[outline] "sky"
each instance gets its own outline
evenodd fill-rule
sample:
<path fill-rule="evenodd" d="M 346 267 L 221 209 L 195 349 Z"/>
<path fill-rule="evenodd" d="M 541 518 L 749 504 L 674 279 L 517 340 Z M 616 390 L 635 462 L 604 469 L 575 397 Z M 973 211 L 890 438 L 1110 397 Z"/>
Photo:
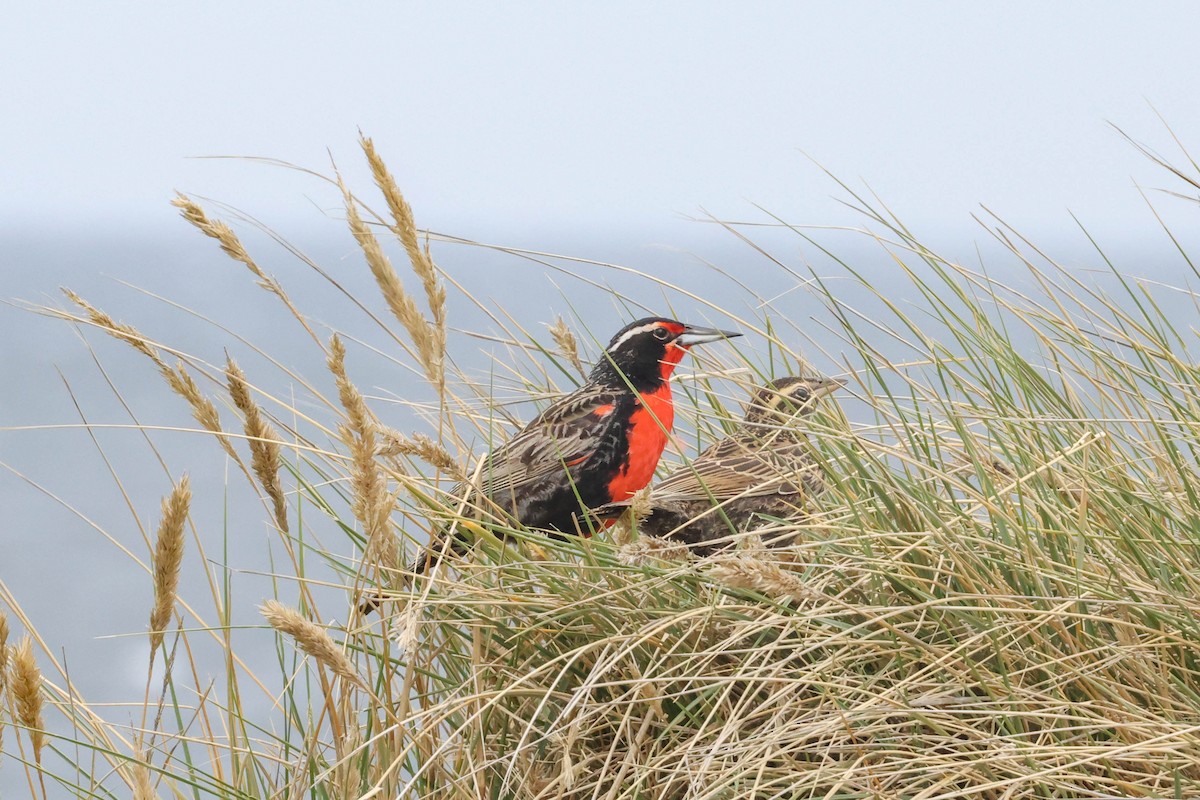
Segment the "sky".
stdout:
<path fill-rule="evenodd" d="M 1165 152 L 1173 147 L 1159 113 L 1185 141 L 1200 141 L 1195 36 L 1200 10 L 1189 2 L 820 3 L 612 2 L 602 3 L 107 3 L 9 3 L 0 35 L 0 100 L 7 110 L 0 134 L 5 167 L 0 189 L 0 232 L 43 230 L 85 237 L 90 230 L 148 232 L 178 225 L 167 201 L 175 189 L 227 201 L 277 220 L 312 216 L 313 180 L 250 162 L 197 159 L 217 155 L 272 157 L 329 172 L 332 158 L 352 182 L 365 177 L 355 144 L 358 129 L 374 138 L 424 222 L 431 228 L 468 235 L 508 235 L 534 242 L 549 230 L 672 241 L 688 237 L 686 218 L 705 211 L 731 219 L 756 217 L 756 204 L 791 220 L 817 224 L 837 219 L 836 188 L 817 165 L 858 186 L 867 185 L 908 221 L 937 230 L 969 231 L 971 214 L 983 203 L 1025 229 L 1042 234 L 1069 224 L 1068 208 L 1094 226 L 1116 231 L 1146 217 L 1133 183 L 1158 184 L 1163 177 L 1110 127 L 1111 122 Z"/>

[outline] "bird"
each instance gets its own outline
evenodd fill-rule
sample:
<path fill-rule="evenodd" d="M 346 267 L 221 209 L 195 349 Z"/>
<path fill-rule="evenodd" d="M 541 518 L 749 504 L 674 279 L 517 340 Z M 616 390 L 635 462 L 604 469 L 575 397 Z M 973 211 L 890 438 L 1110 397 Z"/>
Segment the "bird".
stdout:
<path fill-rule="evenodd" d="M 464 515 L 504 525 L 543 529 L 555 536 L 590 533 L 589 510 L 605 504 L 627 500 L 651 481 L 674 424 L 674 409 L 670 379 L 675 368 L 693 346 L 741 336 L 735 332 L 691 325 L 663 317 L 647 317 L 630 323 L 616 333 L 582 385 L 552 403 L 519 432 L 484 458 L 473 481 L 461 483 L 449 492 L 465 509 Z M 438 533 L 413 565 L 412 572 L 425 573 L 440 560 L 444 548 L 462 552 L 462 542 Z M 370 611 L 378 606 L 379 596 L 364 599 L 359 610 Z"/>
<path fill-rule="evenodd" d="M 802 513 L 808 500 L 825 492 L 826 484 L 801 427 L 797 425 L 799 418 L 813 413 L 819 399 L 844 385 L 844 380 L 792 376 L 771 381 L 754 391 L 738 429 L 700 453 L 689 465 L 677 469 L 651 488 L 645 504 L 649 511 L 639 524 L 640 533 L 685 543 L 693 553 L 706 556 L 731 544 L 730 536 L 770 524 L 764 517 L 793 518 Z M 599 520 L 614 520 L 634 505 L 629 500 L 618 500 L 595 509 Z"/>

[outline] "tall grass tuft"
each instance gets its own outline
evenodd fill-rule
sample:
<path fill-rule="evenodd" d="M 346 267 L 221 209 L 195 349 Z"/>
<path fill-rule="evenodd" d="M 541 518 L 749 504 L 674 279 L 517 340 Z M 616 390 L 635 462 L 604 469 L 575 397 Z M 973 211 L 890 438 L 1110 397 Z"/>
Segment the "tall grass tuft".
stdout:
<path fill-rule="evenodd" d="M 224 368 L 230 403 L 243 419 L 252 462 L 241 470 L 290 550 L 252 600 L 212 583 L 212 611 L 196 596 L 166 604 L 190 615 L 176 635 L 182 662 L 164 676 L 163 715 L 130 737 L 127 709 L 88 703 L 65 673 L 43 682 L 26 639 L 8 669 L 15 722 L 36 735 L 34 763 L 80 793 L 100 793 L 82 772 L 118 772 L 137 796 L 495 798 L 973 798 L 1194 797 L 1200 794 L 1200 384 L 1194 330 L 1167 302 L 1200 300 L 1184 283 L 1193 272 L 1181 234 L 1178 281 L 1138 281 L 1097 254 L 1106 274 L 1066 269 L 996 220 L 985 228 L 1001 254 L 987 270 L 957 263 L 914 237 L 893 215 L 850 193 L 864 220 L 861 234 L 889 260 L 884 272 L 838 256 L 815 232 L 774 219 L 725 227 L 763 255 L 761 294 L 744 263 L 704 300 L 700 292 L 621 267 L 511 250 L 488 251 L 550 264 L 601 335 L 641 313 L 639 298 L 691 320 L 704 311 L 753 335 L 705 350 L 678 372 L 679 436 L 663 465 L 673 469 L 737 424 L 740 403 L 763 379 L 812 369 L 848 377 L 847 387 L 803 422 L 829 489 L 798 519 L 772 519 L 725 551 L 700 559 L 679 544 L 637 537 L 635 520 L 586 540 L 483 525 L 448 489 L 473 475 L 480 456 L 583 374 L 603 343 L 562 321 L 516 320 L 437 267 L 407 204 L 369 138 L 361 144 L 388 212 L 377 215 L 337 177 L 330 178 L 379 297 L 355 299 L 365 326 L 313 341 L 338 395 L 332 401 L 276 361 L 295 398 L 269 417 L 252 390 L 232 358 Z M 83 314 L 46 311 L 99 329 L 144 353 L 238 466 L 230 435 L 191 376 L 222 371 L 143 335 L 69 293 Z M 476 538 L 471 553 L 418 576 L 403 567 L 442 527 L 456 524 Z M 183 215 L 283 299 L 231 229 L 180 197 Z M 387 327 L 371 306 L 389 309 L 407 332 L 394 359 L 367 334 Z M 424 290 L 424 312 L 391 265 L 389 248 L 403 250 Z M 809 270 L 769 255 L 768 242 L 823 254 Z M 266 641 L 276 648 L 276 669 L 251 668 L 248 647 Z M 71 744 L 44 761 L 44 713 Z M 351 378 L 350 366 L 396 392 L 390 403 Z M 260 604 L 265 627 L 243 630 L 233 611 Z M 377 617 L 356 613 L 365 592 L 389 597 Z M 494 349 L 489 369 L 470 367 L 478 341 Z M 410 375 L 437 388 L 436 401 L 421 401 Z M 308 330 L 317 330 L 298 299 L 285 301 Z M 213 652 L 224 671 L 215 681 L 200 664 Z M 237 530 L 251 512 L 230 506 Z M 446 308 L 465 308 L 450 329 Z M 790 533 L 793 545 L 763 546 Z"/>

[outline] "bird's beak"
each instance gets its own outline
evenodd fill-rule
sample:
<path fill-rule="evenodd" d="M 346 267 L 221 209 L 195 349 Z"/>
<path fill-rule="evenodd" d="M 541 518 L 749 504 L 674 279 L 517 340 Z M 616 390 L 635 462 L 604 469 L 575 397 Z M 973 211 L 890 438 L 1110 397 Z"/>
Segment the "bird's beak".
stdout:
<path fill-rule="evenodd" d="M 686 348 L 696 345 L 741 336 L 741 333 L 725 331 L 713 328 L 707 328 L 687 325 L 683 333 L 674 340 L 675 345 Z"/>
<path fill-rule="evenodd" d="M 810 396 L 815 399 L 829 394 L 847 385 L 846 379 L 826 378 L 814 379 L 809 385 Z"/>

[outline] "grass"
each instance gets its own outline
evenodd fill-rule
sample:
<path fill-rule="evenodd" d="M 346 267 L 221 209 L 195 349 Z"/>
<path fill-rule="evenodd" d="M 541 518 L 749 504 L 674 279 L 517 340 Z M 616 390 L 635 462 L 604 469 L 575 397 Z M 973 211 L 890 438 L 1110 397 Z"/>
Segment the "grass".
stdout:
<path fill-rule="evenodd" d="M 473 555 L 418 577 L 403 568 L 441 522 L 463 512 L 445 492 L 473 469 L 475 454 L 515 429 L 508 398 L 544 399 L 574 386 L 597 338 L 559 318 L 544 334 L 490 306 L 440 268 L 373 144 L 362 145 L 387 210 L 377 213 L 335 176 L 350 231 L 381 294 L 357 299 L 364 326 L 381 331 L 432 401 L 409 401 L 427 426 L 413 435 L 391 429 L 352 377 L 355 363 L 374 354 L 353 332 L 319 333 L 321 327 L 250 255 L 233 229 L 181 195 L 182 216 L 249 271 L 269 302 L 281 302 L 320 353 L 328 375 L 298 375 L 271 361 L 295 389 L 290 399 L 271 395 L 233 361 L 214 366 L 144 335 L 70 293 L 70 308 L 40 311 L 113 337 L 143 354 L 240 477 L 254 486 L 284 554 L 273 575 L 277 597 L 262 598 L 262 636 L 277 636 L 277 671 L 252 670 L 234 645 L 232 600 L 218 570 L 205 570 L 211 598 L 177 596 L 181 559 L 191 489 L 182 475 L 165 494 L 162 523 L 142 562 L 153 599 L 146 693 L 118 710 L 89 704 L 6 589 L 0 632 L 0 727 L 5 769 L 25 769 L 34 796 L 285 798 L 997 798 L 1193 797 L 1200 793 L 1200 382 L 1191 326 L 1165 310 L 1153 288 L 1106 264 L 1115 294 L 1061 266 L 1001 224 L 988 228 L 1023 272 L 1010 284 L 937 255 L 876 204 L 847 190 L 874 241 L 919 302 L 901 306 L 896 283 L 880 288 L 827 250 L 837 275 L 784 271 L 824 306 L 820 339 L 851 381 L 807 426 L 830 487 L 805 519 L 777 522 L 798 535 L 790 548 L 763 548 L 756 534 L 705 560 L 626 531 L 562 543 L 514 529 L 509 547 L 478 525 Z M 750 335 L 742 351 L 710 347 L 678 383 L 684 459 L 737 421 L 739 399 L 762 378 L 808 370 L 782 301 L 752 297 L 758 316 L 734 315 L 732 302 L 707 304 Z M 455 365 L 452 325 L 491 330 L 508 353 L 484 379 Z M 380 585 L 389 593 L 379 618 L 354 611 Z M 1191 160 L 1171 173 L 1196 190 L 1200 174 Z M 400 274 L 387 253 L 398 244 L 414 274 Z M 777 222 L 776 229 L 819 249 L 809 232 Z M 199 665 L 214 651 L 224 671 L 213 681 Z M 631 297 L 614 292 L 608 302 L 638 314 Z M 471 310 L 454 322 L 448 296 Z M 689 297 L 684 287 L 662 286 L 663 297 Z M 13 625 L 32 637 L 6 646 Z M 1183 275 L 1197 274 L 1181 244 Z"/>

